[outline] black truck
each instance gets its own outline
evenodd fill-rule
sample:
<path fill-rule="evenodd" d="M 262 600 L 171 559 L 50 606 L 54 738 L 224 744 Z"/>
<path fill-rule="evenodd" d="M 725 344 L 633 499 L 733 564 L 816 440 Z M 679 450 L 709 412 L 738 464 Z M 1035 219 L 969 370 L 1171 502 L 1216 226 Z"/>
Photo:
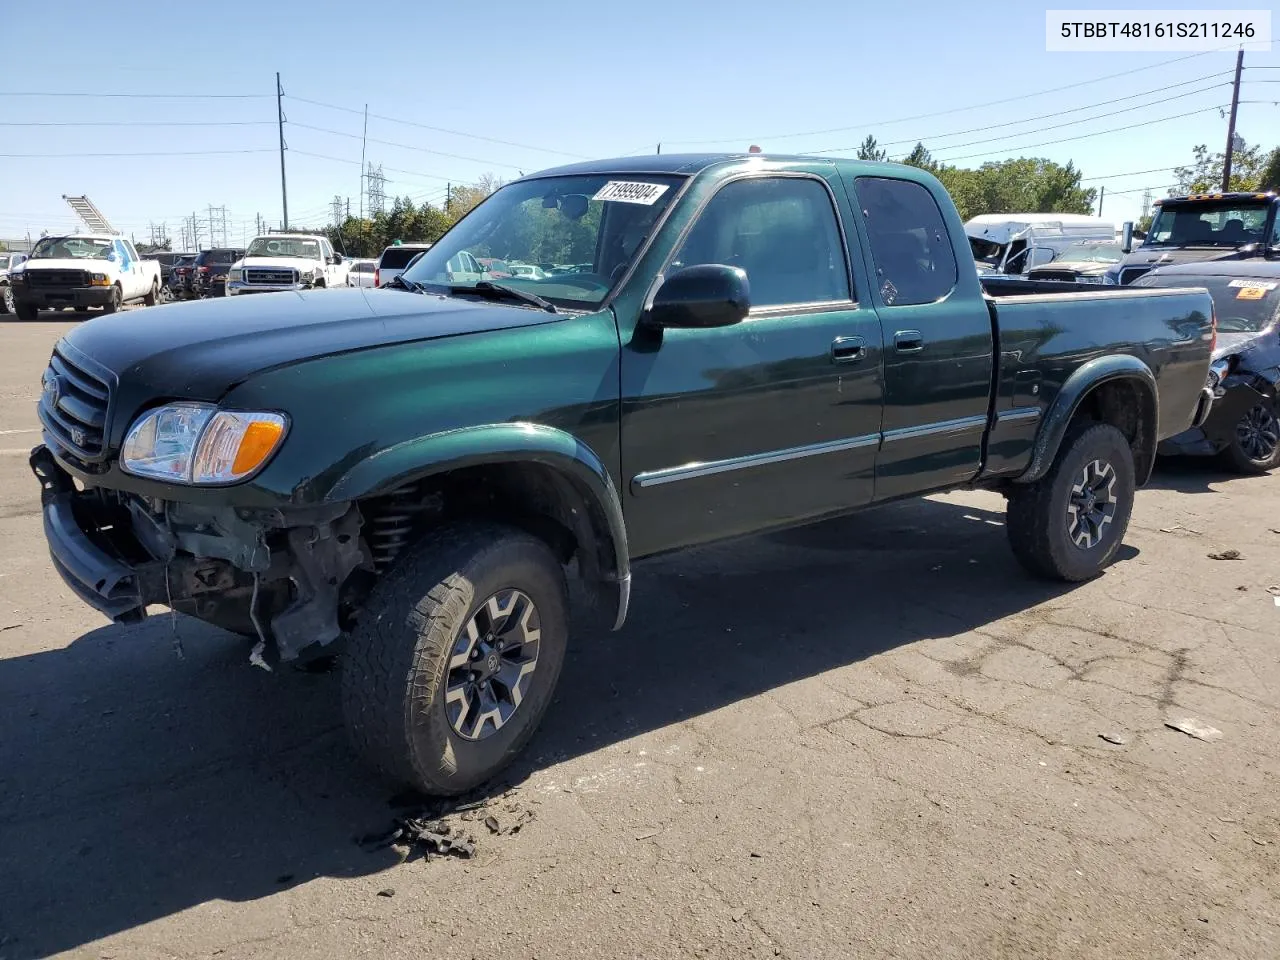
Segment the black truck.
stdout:
<path fill-rule="evenodd" d="M 1215 333 L 1211 300 L 1203 289 L 1135 290 L 1030 282 L 980 284 L 956 208 L 937 179 L 908 165 L 761 155 L 664 155 L 583 163 L 524 177 L 497 190 L 387 286 L 233 297 L 82 324 L 57 344 L 41 386 L 42 443 L 32 454 L 54 568 L 83 600 L 117 621 L 135 621 L 161 603 L 247 636 L 267 663 L 310 657 L 341 640 L 343 705 L 353 743 L 389 776 L 431 793 L 459 793 L 492 776 L 522 748 L 550 704 L 569 638 L 567 571 L 574 571 L 617 629 L 627 619 L 634 559 L 713 540 L 816 521 L 883 502 L 961 487 L 988 487 L 1008 497 L 1008 536 L 1016 557 L 1034 574 L 1073 582 L 1096 576 L 1115 556 L 1161 440 L 1193 426 L 1208 408 L 1207 373 Z M 567 271 L 515 273 L 512 264 L 574 264 Z M 470 266 L 481 261 L 507 264 L 502 279 Z"/>

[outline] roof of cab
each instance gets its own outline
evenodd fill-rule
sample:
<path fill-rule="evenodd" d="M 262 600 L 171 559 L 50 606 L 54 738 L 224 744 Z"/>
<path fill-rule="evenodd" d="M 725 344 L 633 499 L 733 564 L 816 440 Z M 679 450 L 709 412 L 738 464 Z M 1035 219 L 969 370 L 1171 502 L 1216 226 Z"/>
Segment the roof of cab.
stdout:
<path fill-rule="evenodd" d="M 661 174 L 693 175 L 718 164 L 746 160 L 756 160 L 777 163 L 834 163 L 854 165 L 869 172 L 899 171 L 899 175 L 911 172 L 922 172 L 913 167 L 897 164 L 852 160 L 836 157 L 791 155 L 739 152 L 725 153 L 660 154 L 594 160 L 537 171 L 522 178 L 528 180 L 554 176 L 614 174 L 627 175 Z"/>

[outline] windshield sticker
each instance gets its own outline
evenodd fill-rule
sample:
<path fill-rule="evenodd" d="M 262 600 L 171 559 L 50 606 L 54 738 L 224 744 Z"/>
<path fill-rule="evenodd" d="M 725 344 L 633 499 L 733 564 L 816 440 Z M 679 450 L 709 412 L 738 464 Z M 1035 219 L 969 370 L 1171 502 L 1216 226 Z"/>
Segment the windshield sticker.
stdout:
<path fill-rule="evenodd" d="M 1280 283 L 1273 281 L 1251 280 L 1237 279 L 1229 282 L 1228 286 L 1232 288 L 1243 289 L 1254 289 L 1262 291 L 1268 291 L 1276 289 Z"/>
<path fill-rule="evenodd" d="M 644 205 L 653 205 L 668 189 L 670 185 L 641 182 L 609 181 L 594 195 L 593 200 L 620 202 Z"/>
<path fill-rule="evenodd" d="M 1262 300 L 1267 290 L 1263 287 L 1257 285 L 1252 287 L 1245 287 L 1239 288 L 1236 295 L 1236 299 L 1247 300 Z"/>

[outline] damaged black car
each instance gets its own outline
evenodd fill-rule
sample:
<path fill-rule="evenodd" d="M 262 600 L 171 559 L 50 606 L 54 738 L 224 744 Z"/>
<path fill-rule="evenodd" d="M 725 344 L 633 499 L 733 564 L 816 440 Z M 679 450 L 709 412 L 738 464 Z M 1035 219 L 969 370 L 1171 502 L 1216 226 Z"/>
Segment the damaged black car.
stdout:
<path fill-rule="evenodd" d="M 1262 474 L 1280 465 L 1280 422 L 1277 415 L 1277 385 L 1280 381 L 1280 260 L 1188 263 L 1154 269 L 1134 283 L 1135 287 L 1207 287 L 1213 299 L 1217 322 L 1217 337 L 1212 356 L 1208 385 L 1215 399 L 1205 422 L 1159 444 L 1160 455 L 1219 456 L 1231 470 L 1243 474 Z"/>

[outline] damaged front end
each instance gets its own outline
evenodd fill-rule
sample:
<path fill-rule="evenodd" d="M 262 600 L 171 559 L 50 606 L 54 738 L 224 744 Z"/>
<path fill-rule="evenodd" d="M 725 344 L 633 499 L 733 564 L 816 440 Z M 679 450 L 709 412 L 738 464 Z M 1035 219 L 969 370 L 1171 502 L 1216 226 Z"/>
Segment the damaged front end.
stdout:
<path fill-rule="evenodd" d="M 341 635 L 376 567 L 360 536 L 361 516 L 354 504 L 342 503 L 303 507 L 255 509 L 202 505 L 144 497 L 101 488 L 80 490 L 45 445 L 31 453 L 30 465 L 40 483 L 45 533 L 54 565 L 68 586 L 83 600 L 117 623 L 144 619 L 149 605 L 163 605 L 257 640 L 284 661 L 293 660 L 309 648 L 327 646 Z"/>

